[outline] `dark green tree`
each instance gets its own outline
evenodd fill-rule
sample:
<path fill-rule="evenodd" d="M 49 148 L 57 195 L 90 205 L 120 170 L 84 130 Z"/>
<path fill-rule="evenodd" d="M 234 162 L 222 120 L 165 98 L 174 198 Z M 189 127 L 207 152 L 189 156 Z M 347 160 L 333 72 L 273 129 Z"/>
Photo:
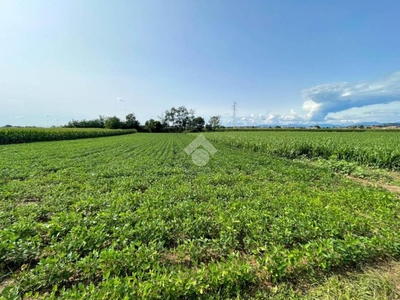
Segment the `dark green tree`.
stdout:
<path fill-rule="evenodd" d="M 220 126 L 220 116 L 212 116 L 209 120 L 209 124 L 208 128 L 211 128 L 213 130 L 218 129 Z"/>
<path fill-rule="evenodd" d="M 105 122 L 105 127 L 109 129 L 119 129 L 123 127 L 123 124 L 119 118 L 115 116 L 111 117 L 109 117 Z"/>
<path fill-rule="evenodd" d="M 89 120 L 85 120 L 85 119 L 80 121 L 76 120 L 72 120 L 68 122 L 68 124 L 63 127 L 76 128 L 104 128 L 105 126 L 105 122 L 107 118 L 104 116 L 99 116 L 99 118 L 97 119 Z"/>
<path fill-rule="evenodd" d="M 131 114 L 126 115 L 126 120 L 124 126 L 126 129 L 135 129 L 139 130 L 140 128 L 140 123 L 136 118 L 136 117 L 133 113 L 129 113 Z"/>
<path fill-rule="evenodd" d="M 166 111 L 164 115 L 164 121 L 169 130 L 172 131 L 181 132 L 191 127 L 193 123 L 194 115 L 194 111 L 192 110 L 187 110 L 187 108 L 183 106 L 176 108 L 172 107 L 171 109 Z"/>
<path fill-rule="evenodd" d="M 204 128 L 205 124 L 205 122 L 204 118 L 203 118 L 199 116 L 200 117 L 195 117 L 192 122 L 192 127 L 200 131 Z"/>
<path fill-rule="evenodd" d="M 151 119 L 147 121 L 146 120 L 144 128 L 146 130 L 144 131 L 153 132 L 162 132 L 163 128 L 162 129 L 162 125 L 160 121 L 157 121 L 153 119 Z"/>

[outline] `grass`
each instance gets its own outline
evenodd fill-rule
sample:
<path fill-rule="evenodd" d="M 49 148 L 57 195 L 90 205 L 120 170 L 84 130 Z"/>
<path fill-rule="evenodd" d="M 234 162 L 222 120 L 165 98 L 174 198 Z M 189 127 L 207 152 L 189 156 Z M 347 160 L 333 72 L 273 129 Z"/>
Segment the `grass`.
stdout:
<path fill-rule="evenodd" d="M 327 279 L 327 281 L 316 287 L 313 287 L 304 294 L 305 299 L 344 299 L 391 299 L 395 300 L 400 298 L 400 263 L 396 261 L 392 261 L 373 267 L 365 267 L 365 269 L 360 272 L 351 272 L 345 275 L 335 275 Z"/>

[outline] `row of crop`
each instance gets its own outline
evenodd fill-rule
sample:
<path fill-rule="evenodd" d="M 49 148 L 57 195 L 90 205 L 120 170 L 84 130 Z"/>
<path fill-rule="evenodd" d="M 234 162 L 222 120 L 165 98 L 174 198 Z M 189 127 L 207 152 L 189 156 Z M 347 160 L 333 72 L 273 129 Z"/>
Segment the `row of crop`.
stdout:
<path fill-rule="evenodd" d="M 398 170 L 400 169 L 400 150 L 398 146 L 400 143 L 400 133 L 396 132 L 375 132 L 367 131 L 365 132 L 329 132 L 250 132 L 246 133 L 242 132 L 228 133 L 210 133 L 206 135 L 210 141 L 224 144 L 232 147 L 255 151 L 265 152 L 272 155 L 291 159 L 303 157 L 312 158 L 323 158 L 328 159 L 333 157 L 337 159 L 355 162 L 368 166 Z"/>
<path fill-rule="evenodd" d="M 253 131 L 258 132 L 266 131 L 289 132 L 363 132 L 371 129 L 349 128 L 314 128 L 316 129 L 308 128 L 293 128 L 283 127 L 285 128 L 267 127 L 263 128 L 257 127 L 241 127 L 235 128 L 227 127 L 229 128 L 224 127 L 222 128 L 216 129 L 216 131 L 223 132 L 249 132 Z M 384 131 L 396 132 L 400 132 L 400 130 L 398 129 L 388 129 Z"/>
<path fill-rule="evenodd" d="M 8 144 L 25 143 L 33 142 L 50 141 L 65 140 L 87 138 L 103 137 L 108 136 L 112 136 L 135 133 L 136 131 L 135 129 L 129 130 L 114 130 L 92 129 L 41 129 L 31 129 L 27 128 L 27 129 L 14 128 L 12 129 L 0 129 L 0 145 Z"/>
<path fill-rule="evenodd" d="M 398 232 L 400 205 L 393 195 L 382 190 L 366 189 L 345 181 L 328 171 L 310 166 L 304 166 L 251 151 L 234 150 L 230 147 L 215 144 L 218 150 L 205 167 L 197 167 L 183 149 L 194 140 L 192 136 L 176 134 L 147 135 L 143 134 L 112 139 L 96 139 L 72 143 L 41 143 L 2 148 L 0 154 L 6 163 L 0 163 L 0 178 L 4 183 L 0 192 L 0 279 L 12 277 L 16 280 L 5 291 L 7 297 L 51 293 L 51 297 L 72 298 L 161 298 L 165 299 L 210 297 L 236 298 L 252 290 L 261 290 L 264 284 L 275 284 L 288 279 L 300 279 L 308 274 L 321 272 L 376 258 L 399 255 L 400 236 Z"/>

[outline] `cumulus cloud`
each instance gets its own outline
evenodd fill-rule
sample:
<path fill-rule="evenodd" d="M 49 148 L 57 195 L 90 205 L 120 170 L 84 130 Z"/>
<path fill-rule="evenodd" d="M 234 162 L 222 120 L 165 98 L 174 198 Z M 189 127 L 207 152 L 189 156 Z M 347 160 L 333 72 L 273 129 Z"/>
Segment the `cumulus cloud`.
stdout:
<path fill-rule="evenodd" d="M 371 105 L 363 107 L 355 107 L 348 109 L 344 111 L 333 113 L 329 113 L 325 120 L 329 123 L 338 123 L 338 120 L 347 120 L 347 122 L 354 122 L 358 123 L 363 122 L 376 122 L 376 121 L 385 123 L 386 122 L 400 122 L 400 101 L 396 101 L 385 104 L 379 104 Z"/>
<path fill-rule="evenodd" d="M 302 107 L 302 112 L 298 113 L 293 109 L 287 114 L 266 113 L 264 114 L 253 114 L 246 116 L 237 117 L 237 126 L 244 126 L 271 125 L 288 125 L 292 124 L 301 125 L 311 125 L 320 123 L 337 124 L 345 124 L 376 121 L 381 122 L 396 122 L 400 121 L 400 72 L 396 72 L 386 77 L 375 81 L 366 81 L 355 83 L 344 82 L 319 85 L 302 91 L 302 95 L 304 100 Z M 232 115 L 227 115 L 222 120 L 223 125 L 232 126 Z"/>
<path fill-rule="evenodd" d="M 280 124 L 284 124 L 286 125 L 295 123 L 300 124 L 307 122 L 304 116 L 297 114 L 295 110 L 292 109 L 289 115 L 284 115 L 272 113 L 258 114 L 251 114 L 247 116 L 243 116 L 237 117 L 236 126 L 258 126 L 263 125 L 270 126 Z M 221 118 L 221 122 L 226 126 L 233 126 L 233 120 L 231 115 L 226 115 Z"/>
<path fill-rule="evenodd" d="M 311 121 L 320 121 L 325 119 L 329 113 L 335 113 L 356 107 L 362 107 L 377 104 L 385 104 L 400 100 L 400 72 L 396 72 L 384 78 L 374 81 L 367 81 L 356 83 L 346 83 L 348 82 L 319 85 L 302 91 L 302 95 L 304 99 L 303 108 L 306 114 L 305 117 Z"/>

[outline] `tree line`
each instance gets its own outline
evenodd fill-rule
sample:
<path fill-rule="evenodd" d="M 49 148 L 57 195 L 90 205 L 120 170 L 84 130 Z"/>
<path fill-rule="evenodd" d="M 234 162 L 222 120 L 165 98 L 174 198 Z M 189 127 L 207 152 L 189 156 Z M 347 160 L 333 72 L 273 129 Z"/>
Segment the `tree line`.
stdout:
<path fill-rule="evenodd" d="M 91 120 L 72 120 L 62 127 L 73 128 L 96 128 L 119 129 L 135 129 L 140 132 L 180 132 L 189 131 L 193 132 L 208 131 L 213 131 L 222 127 L 220 123 L 220 116 L 212 116 L 207 123 L 203 117 L 199 116 L 195 116 L 194 110 L 190 109 L 189 110 L 184 106 L 182 106 L 177 108 L 173 107 L 169 110 L 166 110 L 163 116 L 157 118 L 160 120 L 149 119 L 142 125 L 133 113 L 127 114 L 124 121 L 115 116 L 111 117 L 99 116 L 99 118 Z"/>

